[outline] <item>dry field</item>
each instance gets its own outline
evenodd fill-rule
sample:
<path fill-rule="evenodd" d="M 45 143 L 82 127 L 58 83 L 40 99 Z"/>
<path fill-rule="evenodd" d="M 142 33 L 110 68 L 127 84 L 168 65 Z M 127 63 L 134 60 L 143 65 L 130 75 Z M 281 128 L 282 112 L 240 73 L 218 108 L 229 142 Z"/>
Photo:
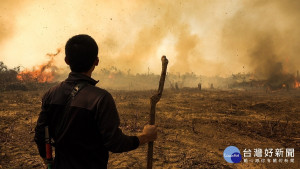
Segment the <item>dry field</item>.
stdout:
<path fill-rule="evenodd" d="M 300 114 L 300 90 L 280 91 L 267 94 L 263 91 L 249 90 L 209 90 L 183 89 L 178 91 L 165 90 L 161 99 L 157 106 L 156 124 L 159 128 L 158 140 L 154 143 L 154 168 L 278 168 L 300 168 L 299 164 Z M 40 109 L 40 100 L 45 90 L 21 91 L 0 92 L 0 168 L 44 168 L 33 139 L 35 125 Z M 142 127 L 147 123 L 149 114 L 149 99 L 154 91 L 111 91 L 117 104 L 121 120 L 121 127 L 126 134 L 135 134 L 141 131 Z M 229 164 L 223 158 L 223 152 L 226 147 L 231 145 L 238 147 L 243 155 L 243 149 L 266 148 L 295 148 L 295 163 L 279 163 L 275 164 L 249 163 Z M 131 152 L 120 154 L 110 154 L 108 168 L 146 168 L 146 145 Z"/>

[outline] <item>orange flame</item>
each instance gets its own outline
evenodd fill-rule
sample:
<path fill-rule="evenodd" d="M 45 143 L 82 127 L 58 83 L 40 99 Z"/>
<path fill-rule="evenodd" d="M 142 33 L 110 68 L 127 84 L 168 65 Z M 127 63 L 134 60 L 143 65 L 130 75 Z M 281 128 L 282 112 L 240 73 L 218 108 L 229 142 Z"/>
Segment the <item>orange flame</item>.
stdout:
<path fill-rule="evenodd" d="M 50 59 L 47 63 L 34 67 L 32 71 L 28 70 L 21 71 L 17 76 L 17 79 L 21 81 L 32 82 L 44 83 L 47 82 L 52 82 L 54 79 L 55 70 L 57 69 L 56 66 L 53 65 L 54 59 L 54 57 L 60 53 L 61 49 L 57 49 L 57 52 L 54 54 L 48 54 L 46 55 L 50 57 Z"/>
<path fill-rule="evenodd" d="M 294 84 L 294 88 L 300 88 L 300 82 L 296 80 L 295 80 Z"/>
<path fill-rule="evenodd" d="M 108 79 L 114 79 L 114 75 L 112 74 L 111 73 L 108 77 Z"/>

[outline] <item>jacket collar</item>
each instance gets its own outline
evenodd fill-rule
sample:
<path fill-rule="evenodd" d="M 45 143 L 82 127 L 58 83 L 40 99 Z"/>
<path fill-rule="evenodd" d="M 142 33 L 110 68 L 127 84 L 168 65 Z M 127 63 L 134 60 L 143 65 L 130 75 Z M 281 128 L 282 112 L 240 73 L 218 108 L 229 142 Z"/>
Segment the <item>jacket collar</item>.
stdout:
<path fill-rule="evenodd" d="M 96 85 L 99 81 L 97 81 L 90 77 L 83 74 L 74 72 L 70 72 L 68 78 L 64 81 L 69 82 L 74 82 L 83 81 L 87 82 L 92 85 Z"/>

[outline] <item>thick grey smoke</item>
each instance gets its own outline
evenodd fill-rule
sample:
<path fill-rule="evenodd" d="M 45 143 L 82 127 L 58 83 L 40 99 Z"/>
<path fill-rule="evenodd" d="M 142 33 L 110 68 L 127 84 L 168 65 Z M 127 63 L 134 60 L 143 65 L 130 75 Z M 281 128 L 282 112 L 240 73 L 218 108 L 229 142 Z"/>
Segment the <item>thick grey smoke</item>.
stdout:
<path fill-rule="evenodd" d="M 238 60 L 250 69 L 250 71 L 254 72 L 258 79 L 270 80 L 276 77 L 280 77 L 284 74 L 292 73 L 296 73 L 300 63 L 299 50 L 300 30 L 296 28 L 299 26 L 300 22 L 296 21 L 300 19 L 300 2 L 291 0 L 289 1 L 283 1 L 257 0 L 255 1 L 245 1 L 243 7 L 231 18 L 226 23 L 223 30 L 223 49 L 231 60 Z"/>

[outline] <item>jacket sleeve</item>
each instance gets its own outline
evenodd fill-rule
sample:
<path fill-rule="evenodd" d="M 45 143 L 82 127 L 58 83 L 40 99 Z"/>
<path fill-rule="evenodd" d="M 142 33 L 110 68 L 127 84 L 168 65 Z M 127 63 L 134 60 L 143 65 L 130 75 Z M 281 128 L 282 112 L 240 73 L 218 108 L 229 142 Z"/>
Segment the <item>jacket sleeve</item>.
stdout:
<path fill-rule="evenodd" d="M 35 134 L 34 139 L 37 145 L 39 152 L 40 156 L 43 158 L 47 157 L 46 156 L 45 138 L 45 127 L 47 124 L 47 115 L 45 101 L 45 99 L 46 93 L 42 100 L 42 105 L 41 109 L 42 109 L 39 116 L 35 129 Z"/>
<path fill-rule="evenodd" d="M 139 140 L 137 136 L 129 136 L 125 135 L 119 127 L 120 123 L 120 121 L 117 109 L 114 101 L 111 95 L 112 94 L 106 93 L 104 97 L 98 101 L 97 108 L 96 116 L 95 116 L 98 129 L 103 138 L 104 146 L 110 151 L 114 153 L 118 153 L 130 151 L 136 149 L 139 145 Z"/>

